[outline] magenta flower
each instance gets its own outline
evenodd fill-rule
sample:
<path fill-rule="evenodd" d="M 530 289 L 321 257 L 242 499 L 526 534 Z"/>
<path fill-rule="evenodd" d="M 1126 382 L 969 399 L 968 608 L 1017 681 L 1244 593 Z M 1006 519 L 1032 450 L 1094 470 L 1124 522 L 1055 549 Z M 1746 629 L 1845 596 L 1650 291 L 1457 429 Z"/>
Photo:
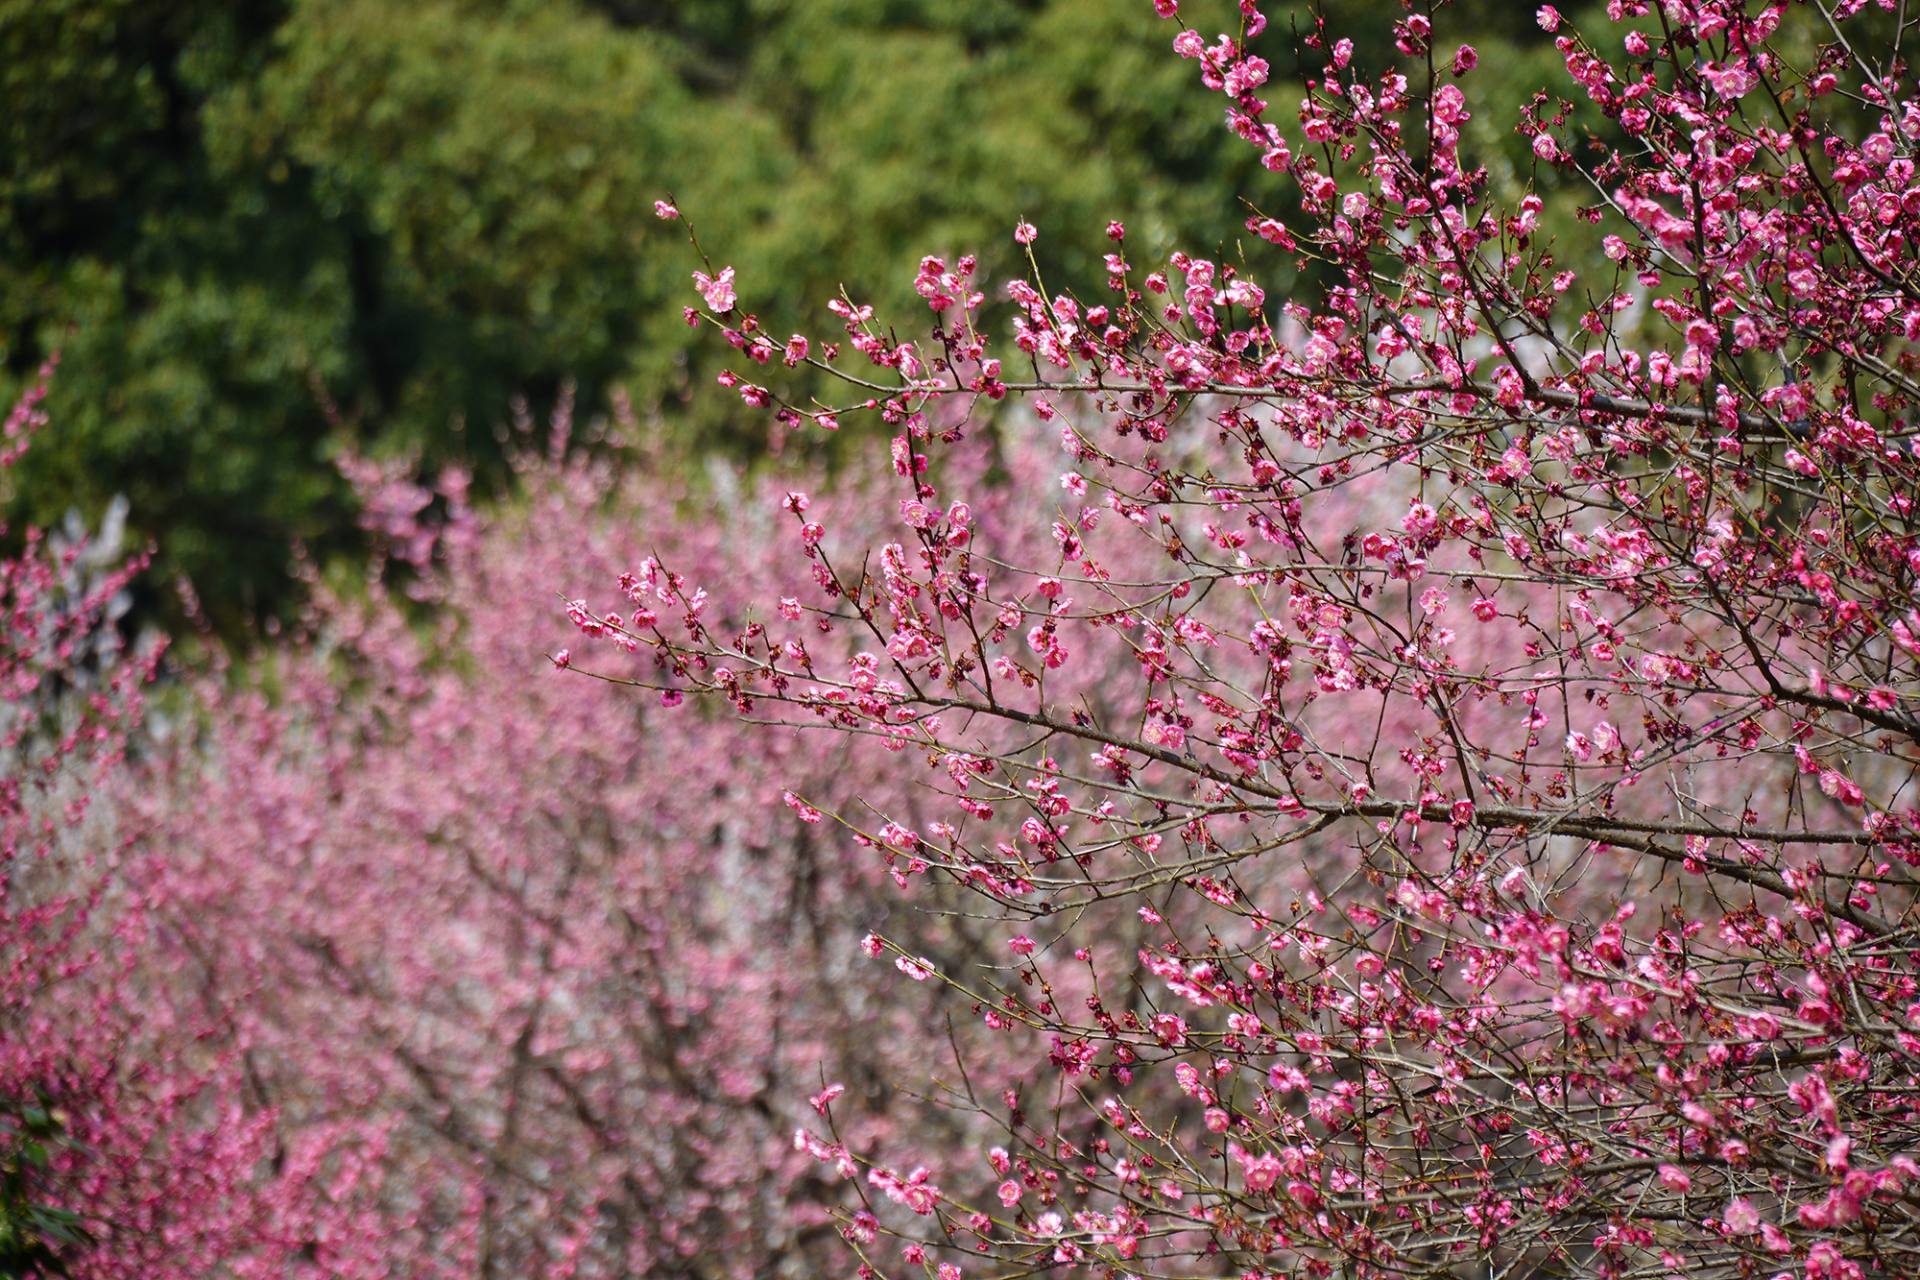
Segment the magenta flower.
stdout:
<path fill-rule="evenodd" d="M 723 315 L 732 311 L 737 303 L 734 287 L 734 267 L 725 267 L 716 277 L 709 277 L 706 273 L 696 270 L 691 274 L 710 311 Z"/>

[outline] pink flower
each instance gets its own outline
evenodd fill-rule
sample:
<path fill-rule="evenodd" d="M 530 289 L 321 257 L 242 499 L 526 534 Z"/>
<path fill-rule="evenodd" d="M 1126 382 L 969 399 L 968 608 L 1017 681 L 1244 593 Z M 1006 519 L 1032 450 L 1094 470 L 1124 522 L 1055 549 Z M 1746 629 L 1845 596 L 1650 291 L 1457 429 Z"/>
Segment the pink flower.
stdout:
<path fill-rule="evenodd" d="M 1559 158 L 1560 152 L 1554 138 L 1548 133 L 1542 132 L 1534 136 L 1532 147 L 1533 152 L 1538 159 L 1544 162 L 1553 162 Z"/>
<path fill-rule="evenodd" d="M 1728 1232 L 1734 1235 L 1751 1235 L 1759 1229 L 1760 1217 L 1754 1206 L 1745 1197 L 1735 1197 L 1729 1203 L 1723 1217 L 1724 1224 Z"/>
<path fill-rule="evenodd" d="M 1257 1154 L 1250 1153 L 1234 1145 L 1230 1145 L 1230 1153 L 1240 1164 L 1243 1179 L 1248 1192 L 1264 1192 L 1276 1186 L 1284 1172 L 1284 1166 L 1275 1154 L 1264 1152 Z"/>
<path fill-rule="evenodd" d="M 1034 225 L 1028 222 L 1022 221 L 1015 227 L 1014 236 L 1015 241 L 1023 246 L 1032 244 L 1037 237 L 1037 230 Z"/>
<path fill-rule="evenodd" d="M 708 306 L 714 313 L 725 314 L 733 310 L 736 303 L 736 295 L 733 285 L 735 272 L 732 266 L 723 269 L 717 277 L 709 277 L 705 272 L 693 271 L 692 277 Z"/>
<path fill-rule="evenodd" d="M 1746 62 L 1742 60 L 1731 64 L 1722 65 L 1704 64 L 1701 73 L 1720 98 L 1735 100 L 1750 92 L 1757 82 L 1757 78 Z"/>
<path fill-rule="evenodd" d="M 657 217 L 663 220 L 672 220 L 679 217 L 679 210 L 671 203 L 665 200 L 656 200 L 653 207 Z"/>
<path fill-rule="evenodd" d="M 789 808 L 793 809 L 802 821 L 809 824 L 819 824 L 822 820 L 823 814 L 818 808 L 806 802 L 790 790 L 783 793 L 783 800 Z"/>
<path fill-rule="evenodd" d="M 1543 5 L 1538 8 L 1535 15 L 1538 25 L 1544 30 L 1550 32 L 1556 31 L 1560 25 L 1562 20 L 1560 13 L 1551 5 Z"/>

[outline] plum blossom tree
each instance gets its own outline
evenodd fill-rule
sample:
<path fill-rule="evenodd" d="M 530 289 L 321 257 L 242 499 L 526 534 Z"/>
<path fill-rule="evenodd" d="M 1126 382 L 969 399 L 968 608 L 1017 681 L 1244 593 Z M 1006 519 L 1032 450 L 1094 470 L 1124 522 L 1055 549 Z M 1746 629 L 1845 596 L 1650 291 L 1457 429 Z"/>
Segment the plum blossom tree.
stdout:
<path fill-rule="evenodd" d="M 975 1148 L 852 1133 L 861 1100 L 831 1101 L 795 1143 L 846 1183 L 840 1221 L 863 1275 L 1796 1275 L 1831 1280 L 1920 1271 L 1920 963 L 1915 868 L 1920 865 L 1920 526 L 1920 276 L 1920 96 L 1902 46 L 1912 19 L 1889 3 L 1610 0 L 1588 30 L 1541 6 L 1570 83 L 1518 108 L 1534 168 L 1515 197 L 1461 142 L 1476 51 L 1443 43 L 1444 6 L 1407 4 L 1389 64 L 1369 71 L 1323 22 L 1280 36 L 1251 0 L 1210 40 L 1179 0 L 1153 2 L 1273 184 L 1248 196 L 1247 247 L 1238 257 L 1135 264 L 1116 221 L 1105 276 L 1077 291 L 1016 278 L 1005 344 L 971 258 L 927 257 L 916 280 L 932 329 L 906 338 L 851 297 L 830 301 L 844 334 L 778 338 L 747 310 L 757 284 L 703 260 L 689 322 L 713 325 L 741 355 L 722 383 L 786 432 L 875 416 L 889 426 L 898 522 L 882 536 L 787 493 L 794 573 L 758 610 L 657 559 L 628 574 L 619 610 L 570 608 L 600 656 L 571 663 L 688 703 L 724 699 L 745 716 L 875 741 L 894 752 L 888 789 L 843 805 L 791 789 L 998 934 L 975 951 L 924 947 L 913 916 L 863 946 L 908 992 L 937 987 L 980 1036 L 908 1046 L 910 1064 L 995 1134 Z M 967 456 L 1003 423 L 1058 441 L 1064 474 L 1009 500 Z M 1275 119 L 1266 47 L 1291 37 L 1314 58 L 1294 122 Z M 1546 178 L 1585 190 L 1591 250 L 1539 234 Z M 1338 281 L 1323 300 L 1268 298 L 1263 265 L 1314 259 Z M 778 371 L 804 363 L 843 379 L 844 403 L 789 401 Z"/>
<path fill-rule="evenodd" d="M 275 1256 L 273 1243 L 258 1234 L 267 1192 L 305 1195 L 295 1179 L 257 1179 L 268 1127 L 238 1105 L 236 1062 L 198 1047 L 218 1012 L 160 1007 L 151 1000 L 150 971 L 159 960 L 152 919 L 166 892 L 137 839 L 139 829 L 98 799 L 125 785 L 160 647 L 129 648 L 112 625 L 123 591 L 145 557 L 116 561 L 104 545 L 27 529 L 16 552 L 0 564 L 0 955 L 0 1273 L 100 1277 L 203 1276 L 221 1258 Z M 0 435 L 0 473 L 13 465 L 48 421 L 43 405 L 53 367 L 49 365 L 13 408 Z"/>
<path fill-rule="evenodd" d="M 543 438 L 524 419 L 518 458 L 524 501 L 500 512 L 470 509 L 460 474 L 421 487 L 404 466 L 349 461 L 368 527 L 390 557 L 355 591 L 316 589 L 305 635 L 244 672 L 214 672 L 196 689 L 196 725 L 118 797 L 168 857 L 166 907 L 158 916 L 170 966 L 154 968 L 150 1003 L 229 1010 L 218 1045 L 244 1064 L 244 1109 L 271 1118 L 273 1161 L 315 1171 L 316 1190 L 272 1199 L 273 1235 L 299 1243 L 308 1273 L 330 1276 L 816 1276 L 835 1267 L 841 1247 L 823 1207 L 831 1176 L 791 1136 L 841 1096 L 861 1102 L 843 1133 L 857 1143 L 885 1142 L 900 1117 L 925 1141 L 953 1147 L 985 1136 L 970 1113 L 928 1114 L 880 1085 L 911 1073 L 929 1036 L 946 1034 L 932 1000 L 901 1001 L 858 949 L 866 932 L 897 933 L 904 909 L 879 891 L 887 870 L 813 806 L 878 803 L 915 822 L 923 802 L 877 745 L 831 735 L 766 734 L 715 708 L 634 703 L 627 690 L 540 679 L 547 661 L 527 639 L 552 623 L 540 584 L 561 584 L 586 561 L 607 577 L 635 565 L 627 590 L 642 598 L 681 562 L 724 572 L 712 595 L 658 603 L 676 613 L 739 615 L 767 597 L 771 617 L 799 616 L 798 602 L 777 599 L 783 527 L 774 492 L 742 495 L 726 472 L 713 479 L 719 501 L 742 512 L 726 523 L 673 487 L 630 416 L 576 432 L 564 407 Z M 973 922 L 955 917 L 926 946 L 943 964 L 990 944 Z M 851 488 L 842 503 L 850 527 L 879 527 Z"/>

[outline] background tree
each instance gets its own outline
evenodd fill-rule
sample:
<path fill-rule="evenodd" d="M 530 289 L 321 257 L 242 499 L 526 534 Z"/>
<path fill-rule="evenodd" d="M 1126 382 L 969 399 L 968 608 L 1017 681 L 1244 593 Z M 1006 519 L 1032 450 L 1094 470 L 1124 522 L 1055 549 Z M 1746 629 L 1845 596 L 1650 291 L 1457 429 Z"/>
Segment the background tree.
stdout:
<path fill-rule="evenodd" d="M 1118 212 L 1157 253 L 1180 243 L 1228 254 L 1239 231 L 1238 193 L 1258 166 L 1207 121 L 1198 88 L 1152 52 L 1151 14 L 1094 0 L 1035 3 L 519 3 L 150 5 L 110 0 L 0 3 L 0 72 L 9 104 L 0 192 L 0 360 L 16 387 L 56 348 L 70 371 L 54 391 L 63 432 L 33 457 L 15 512 L 48 526 L 74 504 L 93 523 L 116 493 L 129 499 L 134 534 L 159 544 L 159 569 L 137 589 L 137 612 L 188 633 L 170 586 L 184 572 L 223 637 L 294 618 L 293 545 L 324 561 L 367 552 L 332 458 L 344 451 L 468 467 L 485 493 L 508 475 L 498 433 L 513 393 L 547 405 L 568 377 L 595 406 L 619 383 L 697 452 L 763 455 L 769 439 L 687 393 L 718 367 L 677 319 L 678 253 L 652 227 L 651 200 L 676 191 L 755 279 L 782 282 L 762 310 L 788 332 L 843 286 L 901 309 L 918 255 L 987 244 L 990 270 L 1015 266 L 997 233 L 1009 207 L 1057 226 L 1095 229 Z M 1531 92 L 1549 68 L 1488 50 L 1500 97 Z M 1041 244 L 1042 267 L 1083 277 L 1099 260 L 1078 235 Z M 1354 4 L 1363 50 L 1383 47 L 1393 5 Z M 1524 16 L 1488 2 L 1473 10 L 1475 28 L 1527 31 Z"/>
<path fill-rule="evenodd" d="M 840 1265 L 819 1167 L 793 1143 L 795 1130 L 842 1091 L 865 1101 L 854 1131 L 878 1141 L 901 1115 L 925 1136 L 982 1137 L 970 1115 L 926 1116 L 890 1087 L 943 1025 L 930 1000 L 898 1000 L 859 949 L 862 937 L 897 917 L 865 835 L 824 823 L 808 801 L 921 803 L 894 788 L 895 760 L 877 744 L 796 733 L 768 739 L 723 715 L 554 680 L 526 635 L 549 624 L 550 601 L 536 584 L 561 582 L 588 556 L 606 572 L 643 559 L 727 570 L 711 608 L 738 609 L 775 586 L 780 514 L 764 486 L 734 491 L 727 525 L 662 479 L 631 416 L 580 452 L 565 410 L 543 434 L 523 420 L 513 456 L 525 504 L 489 514 L 469 508 L 461 474 L 438 481 L 445 522 L 422 521 L 436 495 L 412 482 L 406 464 L 350 464 L 375 543 L 409 570 L 389 584 L 380 564 L 361 595 L 314 594 L 306 635 L 242 672 L 218 672 L 196 687 L 191 720 L 113 800 L 165 855 L 158 953 L 135 974 L 141 1007 L 230 1010 L 214 1045 L 245 1067 L 232 1103 L 269 1130 L 273 1165 L 324 1173 L 326 1204 L 275 1197 L 275 1236 L 304 1242 L 304 1268 L 321 1275 L 808 1277 Z M 932 955 L 964 955 L 988 943 L 957 916 L 925 941 Z M 996 460 L 1030 479 L 1045 454 L 1028 448 Z M 311 1222 L 321 1207 L 362 1224 L 351 1234 Z M 848 518 L 869 519 L 850 489 Z M 238 1248 L 219 1267 L 247 1266 Z"/>
<path fill-rule="evenodd" d="M 308 1219 L 350 1232 L 303 1170 L 263 1170 L 268 1119 L 240 1105 L 238 1061 L 206 1044 L 222 1025 L 222 1010 L 153 999 L 166 960 L 152 925 L 167 896 L 157 860 L 112 792 L 125 785 L 161 649 L 127 647 L 111 624 L 143 559 L 119 560 L 107 545 L 26 529 L 21 554 L 0 561 L 0 946 L 8 960 L 0 977 L 0 1274 L 114 1277 L 205 1274 L 221 1261 L 241 1259 L 281 1273 L 289 1252 L 265 1225 L 277 1196 L 301 1205 Z M 0 476 L 10 482 L 14 466 L 46 426 L 47 367 L 0 427 Z"/>

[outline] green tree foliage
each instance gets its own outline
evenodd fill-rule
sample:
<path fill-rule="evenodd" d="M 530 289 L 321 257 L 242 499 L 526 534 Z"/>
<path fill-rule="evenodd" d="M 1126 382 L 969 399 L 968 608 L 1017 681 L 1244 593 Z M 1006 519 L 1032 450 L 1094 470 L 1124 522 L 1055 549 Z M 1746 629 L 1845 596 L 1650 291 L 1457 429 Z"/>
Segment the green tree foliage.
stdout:
<path fill-rule="evenodd" d="M 0 1280 L 69 1274 L 63 1258 L 91 1243 L 94 1238 L 80 1215 L 48 1203 L 44 1181 L 54 1153 L 69 1143 L 61 1115 L 44 1094 L 29 1102 L 0 1102 Z"/>
<path fill-rule="evenodd" d="M 46 523 L 74 504 L 91 520 L 115 492 L 130 498 L 135 531 L 160 543 L 160 587 L 182 572 L 229 634 L 288 610 L 292 546 L 324 559 L 353 546 L 348 497 L 327 459 L 340 448 L 468 463 L 486 484 L 503 478 L 496 431 L 516 393 L 542 403 L 569 377 L 593 406 L 617 383 L 689 441 L 751 455 L 765 440 L 687 389 L 710 373 L 673 312 L 689 294 L 679 230 L 652 217 L 652 200 L 670 190 L 738 269 L 744 297 L 779 331 L 820 325 L 800 304 L 846 289 L 904 315 L 914 264 L 922 253 L 979 251 L 990 276 L 1012 266 L 1009 209 L 1046 229 L 1036 249 L 1048 278 L 1096 280 L 1106 218 L 1127 219 L 1130 254 L 1143 261 L 1176 246 L 1238 257 L 1247 200 L 1285 212 L 1294 191 L 1218 127 L 1190 67 L 1164 52 L 1170 29 L 1130 0 L 481 0 L 296 0 L 248 6 L 132 0 L 0 0 L 0 138 L 0 373 L 15 384 L 52 348 L 65 354 L 54 408 L 62 429 L 33 454 L 16 513 Z M 1475 125 L 1500 132 L 1556 58 L 1522 9 L 1480 0 L 1445 19 L 1512 70 L 1513 97 Z M 1283 72 L 1288 35 L 1273 32 L 1276 101 L 1300 93 Z M 1350 0 L 1383 39 L 1397 4 Z M 1283 290 L 1313 285 L 1270 261 L 1261 276 Z M 1510 146 L 1514 183 L 1527 180 L 1527 150 Z"/>

